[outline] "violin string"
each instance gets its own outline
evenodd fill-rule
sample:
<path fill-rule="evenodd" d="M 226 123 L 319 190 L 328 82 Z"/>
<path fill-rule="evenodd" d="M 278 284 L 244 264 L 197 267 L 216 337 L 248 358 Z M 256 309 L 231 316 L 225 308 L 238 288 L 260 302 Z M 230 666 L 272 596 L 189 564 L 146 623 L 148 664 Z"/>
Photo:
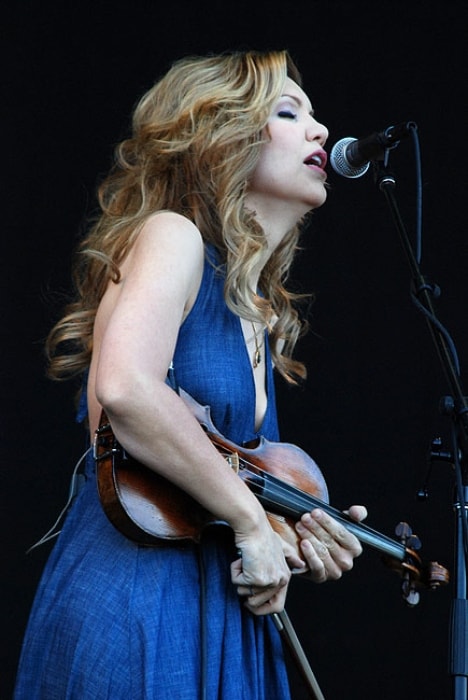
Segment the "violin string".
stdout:
<path fill-rule="evenodd" d="M 251 490 L 257 495 L 261 495 L 261 488 L 255 484 L 255 477 L 259 475 L 265 478 L 269 485 L 274 487 L 277 497 L 275 501 L 275 494 L 269 489 L 269 493 L 272 497 L 269 501 L 274 505 L 281 507 L 285 505 L 290 508 L 293 513 L 302 513 L 315 507 L 319 507 L 325 509 L 331 514 L 339 518 L 340 513 L 327 504 L 316 497 L 276 477 L 242 456 L 238 455 L 240 464 L 247 477 L 252 477 Z M 228 457 L 232 453 L 223 447 L 223 456 Z M 217 446 L 219 451 L 222 450 Z"/>
<path fill-rule="evenodd" d="M 243 471 L 252 478 L 250 489 L 260 500 L 262 495 L 262 487 L 255 483 L 255 477 L 259 475 L 263 477 L 267 483 L 275 489 L 277 496 L 277 500 L 273 497 L 272 488 L 268 492 L 268 502 L 270 506 L 277 506 L 281 511 L 285 506 L 291 510 L 293 516 L 299 516 L 315 508 L 320 508 L 340 522 L 346 529 L 350 530 L 362 541 L 382 551 L 390 548 L 395 557 L 405 559 L 406 551 L 404 545 L 391 538 L 376 531 L 362 523 L 358 523 L 351 521 L 338 510 L 314 496 L 276 477 L 243 456 L 237 453 L 238 459 Z M 218 450 L 227 458 L 232 454 L 227 448 L 215 443 Z"/>

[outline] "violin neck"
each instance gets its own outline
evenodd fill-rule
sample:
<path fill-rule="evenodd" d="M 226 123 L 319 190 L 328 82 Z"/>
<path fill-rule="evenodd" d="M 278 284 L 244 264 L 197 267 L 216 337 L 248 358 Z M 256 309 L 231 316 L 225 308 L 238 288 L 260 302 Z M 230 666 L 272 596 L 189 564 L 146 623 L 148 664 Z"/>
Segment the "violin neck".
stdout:
<path fill-rule="evenodd" d="M 400 561 L 405 560 L 406 550 L 402 544 L 378 532 L 367 526 L 352 520 L 349 516 L 334 508 L 325 502 L 310 494 L 301 490 L 266 472 L 254 472 L 241 469 L 240 476 L 255 494 L 266 510 L 298 521 L 304 513 L 319 508 L 330 515 L 360 540 L 364 544 L 368 545 L 381 552 Z"/>

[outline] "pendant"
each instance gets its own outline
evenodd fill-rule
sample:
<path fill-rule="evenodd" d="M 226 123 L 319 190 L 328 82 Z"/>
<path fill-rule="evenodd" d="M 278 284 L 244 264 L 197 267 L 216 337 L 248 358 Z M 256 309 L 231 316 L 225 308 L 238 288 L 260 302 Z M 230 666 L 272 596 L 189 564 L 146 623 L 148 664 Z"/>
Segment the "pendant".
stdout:
<path fill-rule="evenodd" d="M 253 368 L 256 369 L 262 360 L 261 352 L 260 351 L 263 340 L 259 343 L 257 339 L 257 331 L 253 322 L 251 322 L 252 327 L 253 331 L 253 338 L 255 346 L 255 350 L 253 356 Z"/>
<path fill-rule="evenodd" d="M 256 369 L 259 364 L 260 364 L 262 359 L 261 355 L 260 350 L 258 347 L 255 351 L 253 359 L 253 368 Z"/>

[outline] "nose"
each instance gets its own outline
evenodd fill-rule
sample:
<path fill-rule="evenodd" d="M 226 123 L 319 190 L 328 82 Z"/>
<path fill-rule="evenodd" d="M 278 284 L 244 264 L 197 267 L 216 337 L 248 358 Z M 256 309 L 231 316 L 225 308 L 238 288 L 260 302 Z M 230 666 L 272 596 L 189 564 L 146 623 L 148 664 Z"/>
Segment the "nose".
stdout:
<path fill-rule="evenodd" d="M 327 128 L 313 117 L 311 116 L 308 124 L 306 133 L 306 137 L 308 141 L 318 141 L 322 147 L 324 146 L 328 138 L 329 132 Z"/>

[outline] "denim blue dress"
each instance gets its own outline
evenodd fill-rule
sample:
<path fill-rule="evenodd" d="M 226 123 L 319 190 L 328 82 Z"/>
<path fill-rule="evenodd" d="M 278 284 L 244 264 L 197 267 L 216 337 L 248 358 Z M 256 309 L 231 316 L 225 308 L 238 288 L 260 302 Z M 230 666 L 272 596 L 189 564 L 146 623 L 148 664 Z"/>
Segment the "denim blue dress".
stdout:
<path fill-rule="evenodd" d="M 199 545 L 148 547 L 133 543 L 114 528 L 102 510 L 97 491 L 94 460 L 89 456 L 86 468 L 86 481 L 72 506 L 44 570 L 27 626 L 17 677 L 14 700 L 250 700 L 287 700 L 290 696 L 281 640 L 271 618 L 254 616 L 245 609 L 230 580 L 230 562 L 236 557 L 231 530 L 225 526 L 208 527 Z M 255 395 L 251 363 L 246 349 L 239 320 L 225 305 L 223 294 L 224 276 L 209 263 L 210 252 L 206 260 L 202 284 L 195 305 L 181 328 L 173 361 L 179 385 L 204 405 L 210 405 L 213 422 L 224 436 L 239 444 L 257 437 L 254 427 Z M 261 433 L 270 440 L 278 440 L 278 432 L 271 361 L 266 347 L 268 406 Z"/>

